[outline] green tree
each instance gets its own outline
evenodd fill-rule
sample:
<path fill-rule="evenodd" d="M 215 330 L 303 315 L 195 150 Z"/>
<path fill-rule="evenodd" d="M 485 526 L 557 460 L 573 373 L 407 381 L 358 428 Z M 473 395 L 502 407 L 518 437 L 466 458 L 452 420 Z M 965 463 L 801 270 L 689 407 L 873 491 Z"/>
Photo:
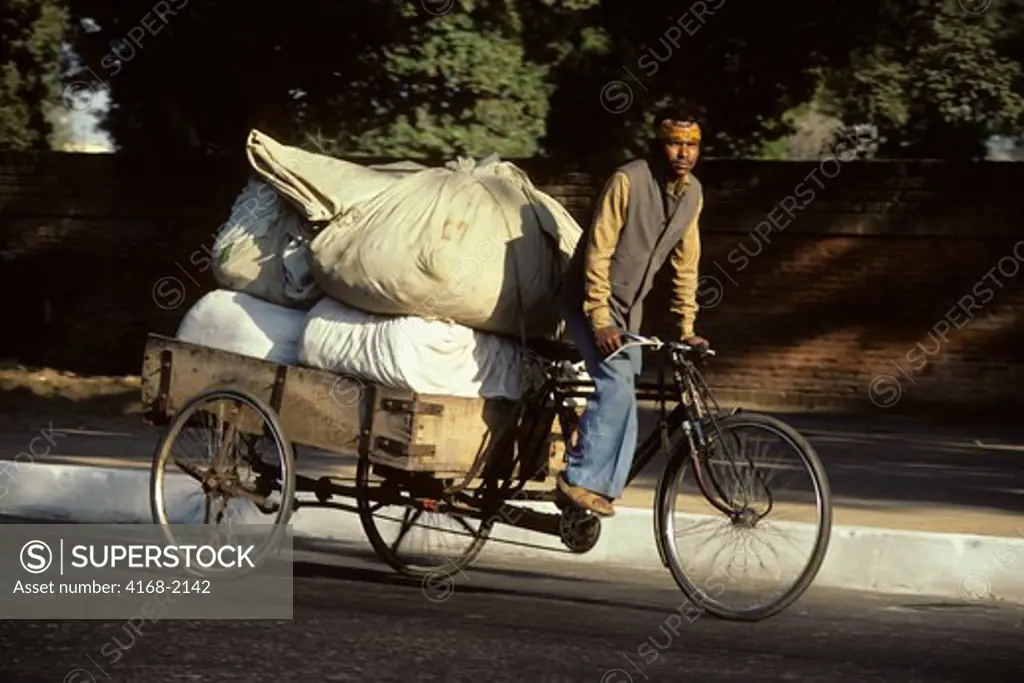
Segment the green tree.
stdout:
<path fill-rule="evenodd" d="M 338 128 L 336 150 L 341 153 L 381 156 L 406 156 L 496 153 L 506 157 L 529 157 L 539 153 L 538 143 L 544 132 L 552 88 L 548 80 L 550 65 L 528 54 L 527 28 L 521 10 L 523 4 L 552 5 L 551 0 L 541 3 L 507 2 L 450 2 L 452 10 L 440 16 L 427 15 L 420 4 L 400 3 L 389 39 L 374 50 L 378 70 L 368 77 L 373 109 L 362 108 L 361 116 L 349 118 Z"/>
<path fill-rule="evenodd" d="M 94 18 L 101 30 L 83 35 L 77 47 L 98 76 L 111 86 L 114 102 L 107 127 L 120 146 L 135 148 L 197 148 L 237 153 L 249 128 L 256 127 L 287 141 L 314 130 L 335 141 L 335 153 L 407 156 L 498 153 L 505 156 L 556 155 L 586 165 L 639 152 L 653 109 L 667 103 L 695 103 L 708 116 L 708 152 L 715 154 L 741 154 L 759 150 L 762 136 L 790 131 L 781 114 L 808 99 L 815 86 L 811 68 L 844 53 L 840 41 L 826 37 L 840 25 L 839 0 L 796 0 L 791 14 L 755 15 L 727 0 L 708 0 L 715 13 L 699 19 L 688 15 L 687 7 L 664 1 L 647 3 L 639 13 L 633 0 L 349 0 L 343 3 L 310 3 L 297 12 L 275 12 L 272 18 L 234 0 L 189 1 L 156 35 L 146 35 L 140 46 L 126 39 L 153 7 L 148 1 L 74 0 L 76 18 Z M 611 111 L 602 97 L 607 82 L 628 79 L 623 68 L 639 73 L 638 62 L 660 45 L 661 60 L 642 85 L 633 83 L 637 101 L 625 111 Z"/>
<path fill-rule="evenodd" d="M 1019 2 L 993 3 L 983 14 L 969 14 L 957 0 L 934 2 L 896 0 L 882 3 L 882 24 L 870 33 L 860 36 L 849 68 L 831 68 L 826 71 L 826 85 L 829 92 L 829 111 L 848 123 L 876 125 L 881 137 L 877 156 L 965 159 L 981 159 L 986 155 L 986 141 L 993 135 L 1019 137 L 1024 129 L 1024 80 L 1020 60 L 1021 18 Z"/>
<path fill-rule="evenodd" d="M 709 156 L 760 156 L 765 140 L 777 139 L 796 130 L 784 113 L 809 101 L 817 88 L 817 70 L 824 65 L 842 65 L 849 55 L 851 29 L 869 26 L 873 18 L 856 4 L 830 0 L 790 0 L 783 11 L 755 11 L 736 0 L 708 0 L 703 3 L 650 2 L 639 5 L 633 0 L 604 0 L 591 16 L 591 29 L 579 34 L 587 42 L 559 68 L 546 146 L 560 156 L 576 157 L 584 163 L 598 163 L 607 151 L 617 159 L 643 151 L 654 112 L 674 105 L 696 111 L 705 121 L 704 153 Z"/>
<path fill-rule="evenodd" d="M 142 24 L 152 2 L 73 1 L 76 17 L 94 19 L 100 30 L 82 35 L 77 47 L 98 78 L 111 88 L 114 103 L 105 126 L 120 146 L 137 149 L 166 148 L 237 152 L 250 128 L 259 128 L 280 139 L 295 141 L 314 130 L 334 142 L 333 151 L 351 155 L 449 155 L 458 151 L 479 154 L 495 151 L 507 156 L 528 156 L 536 153 L 548 108 L 547 66 L 528 58 L 515 2 L 353 0 L 343 3 L 313 3 L 296 12 L 278 11 L 271 17 L 238 0 L 209 0 L 185 5 L 174 15 L 167 16 L 158 33 L 144 36 L 140 46 L 130 39 L 134 27 Z M 530 1 L 540 6 L 551 0 Z"/>
<path fill-rule="evenodd" d="M 94 18 L 100 30 L 80 33 L 74 44 L 97 78 L 112 90 L 113 104 L 105 127 L 122 148 L 239 152 L 251 127 L 290 143 L 318 131 L 337 155 L 441 157 L 495 152 L 507 157 L 549 155 L 592 167 L 642 151 L 653 112 L 667 105 L 687 105 L 705 118 L 705 154 L 716 156 L 755 156 L 792 154 L 793 139 L 806 149 L 833 120 L 875 126 L 884 135 L 883 155 L 972 156 L 992 133 L 1016 134 L 1020 127 L 1020 0 L 1001 0 L 980 16 L 967 15 L 956 0 L 864 0 L 790 0 L 784 12 L 759 12 L 736 0 L 713 0 L 692 4 L 653 0 L 638 6 L 636 0 L 354 0 L 308 3 L 269 14 L 242 0 L 167 0 L 175 12 L 157 19 L 151 0 L 69 0 L 76 19 Z M 815 99 L 823 81 L 829 93 L 825 111 Z"/>
<path fill-rule="evenodd" d="M 62 46 L 68 31 L 68 12 L 62 0 L 6 0 L 4 4 L 6 8 L 0 21 L 0 40 L 3 46 L 3 55 L 0 59 L 0 148 L 12 149 L 46 148 L 52 131 L 51 121 L 55 107 L 61 107 L 63 57 Z"/>

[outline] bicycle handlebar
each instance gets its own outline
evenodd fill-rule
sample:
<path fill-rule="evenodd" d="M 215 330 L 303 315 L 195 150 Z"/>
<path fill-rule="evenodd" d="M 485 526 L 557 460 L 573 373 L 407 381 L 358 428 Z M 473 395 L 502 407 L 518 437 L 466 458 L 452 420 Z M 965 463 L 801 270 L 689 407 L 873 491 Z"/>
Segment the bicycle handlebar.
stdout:
<path fill-rule="evenodd" d="M 642 347 L 647 346 L 652 347 L 656 350 L 661 350 L 666 348 L 670 351 L 685 353 L 691 351 L 697 350 L 703 355 L 715 356 L 716 352 L 709 347 L 699 346 L 694 346 L 681 341 L 665 342 L 656 337 L 644 337 L 640 335 L 628 332 L 623 334 L 626 339 L 631 340 L 624 344 L 618 349 L 606 358 L 610 359 L 625 349 L 630 347 L 637 346 Z"/>

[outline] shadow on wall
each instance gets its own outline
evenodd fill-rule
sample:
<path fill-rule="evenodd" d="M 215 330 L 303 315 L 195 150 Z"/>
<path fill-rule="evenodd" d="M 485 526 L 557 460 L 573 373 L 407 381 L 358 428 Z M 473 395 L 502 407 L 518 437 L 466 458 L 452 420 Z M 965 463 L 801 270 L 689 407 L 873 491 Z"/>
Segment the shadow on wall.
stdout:
<path fill-rule="evenodd" d="M 870 409 L 869 386 L 880 376 L 901 384 L 900 392 L 919 401 L 1005 401 L 1024 408 L 1024 397 L 1019 390 L 1024 374 L 1024 241 L 1010 237 L 982 239 L 829 236 L 792 234 L 774 236 L 760 251 L 750 236 L 711 233 L 704 236 L 697 332 L 710 339 L 720 353 L 707 373 L 712 386 L 859 395 Z M 671 335 L 671 320 L 667 314 L 671 274 L 667 269 L 660 274 L 646 313 L 646 332 Z"/>
<path fill-rule="evenodd" d="M 1012 259 L 1014 238 L 950 242 L 912 238 L 879 240 L 850 237 L 781 236 L 759 256 L 748 258 L 742 270 L 728 262 L 728 255 L 739 248 L 731 235 L 705 234 L 701 270 L 704 280 L 697 299 L 703 304 L 697 325 L 719 333 L 718 345 L 726 344 L 732 353 L 754 354 L 762 346 L 790 346 L 838 332 L 854 333 L 864 351 L 892 346 L 928 345 L 928 332 L 944 318 L 952 321 L 945 335 L 954 349 L 958 338 L 972 334 L 984 344 L 977 356 L 999 354 L 1007 361 L 1024 359 L 1020 344 L 1024 321 L 1018 313 L 1024 305 L 1024 260 Z M 661 271 L 653 297 L 662 303 L 651 311 L 664 310 L 670 294 L 669 269 Z M 652 328 L 667 328 L 665 314 L 647 316 Z M 1008 278 L 995 269 L 1001 258 L 1006 272 L 1019 274 Z"/>

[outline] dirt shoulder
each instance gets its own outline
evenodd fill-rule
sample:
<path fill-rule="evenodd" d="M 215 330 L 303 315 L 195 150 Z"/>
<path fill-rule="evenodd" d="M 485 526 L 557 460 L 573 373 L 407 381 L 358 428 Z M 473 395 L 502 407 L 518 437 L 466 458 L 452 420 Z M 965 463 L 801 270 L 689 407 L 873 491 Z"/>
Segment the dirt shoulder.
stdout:
<path fill-rule="evenodd" d="M 128 418 L 137 421 L 141 418 L 140 381 L 139 376 L 82 376 L 71 372 L 49 368 L 32 367 L 8 361 L 0 361 L 0 419 L 8 429 L 17 428 L 17 422 L 30 420 L 34 425 L 40 415 L 47 415 L 57 419 L 85 424 L 95 421 L 108 421 L 112 418 Z"/>

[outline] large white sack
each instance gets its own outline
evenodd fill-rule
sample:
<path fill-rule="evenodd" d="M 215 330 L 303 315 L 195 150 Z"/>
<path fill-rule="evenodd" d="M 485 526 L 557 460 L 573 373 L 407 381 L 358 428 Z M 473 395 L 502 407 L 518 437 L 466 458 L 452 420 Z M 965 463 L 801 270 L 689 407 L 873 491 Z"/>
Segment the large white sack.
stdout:
<path fill-rule="evenodd" d="M 521 354 L 517 344 L 497 336 L 479 332 L 460 325 L 411 317 L 380 316 L 350 308 L 326 296 L 309 311 L 300 345 L 300 362 L 305 365 L 359 378 L 380 384 L 422 393 L 464 397 L 505 398 L 517 401 L 521 393 Z"/>
<path fill-rule="evenodd" d="M 257 174 L 296 206 L 308 221 L 324 222 L 348 211 L 357 204 L 374 196 L 406 173 L 413 172 L 418 164 L 407 162 L 382 167 L 380 171 L 297 147 L 282 144 L 254 128 L 247 137 L 246 152 L 251 165 Z"/>
<path fill-rule="evenodd" d="M 216 236 L 212 251 L 214 276 L 220 287 L 247 293 L 270 302 L 285 306 L 307 308 L 322 295 L 315 283 L 309 265 L 308 248 L 313 232 L 307 220 L 269 184 L 252 178 L 236 199 L 229 217 Z"/>
<path fill-rule="evenodd" d="M 305 312 L 273 304 L 243 293 L 224 290 L 214 290 L 204 296 L 187 312 L 175 336 L 182 341 L 285 364 L 297 364 L 299 359 L 299 343 L 305 321 Z"/>
<path fill-rule="evenodd" d="M 321 289 L 329 296 L 355 308 L 385 315 L 408 315 L 452 321 L 475 329 L 514 336 L 551 337 L 560 322 L 555 296 L 582 229 L 556 200 L 535 188 L 525 173 L 510 163 L 497 161 L 479 164 L 464 159 L 448 168 L 427 169 L 401 179 L 322 229 L 310 244 L 314 277 Z"/>

